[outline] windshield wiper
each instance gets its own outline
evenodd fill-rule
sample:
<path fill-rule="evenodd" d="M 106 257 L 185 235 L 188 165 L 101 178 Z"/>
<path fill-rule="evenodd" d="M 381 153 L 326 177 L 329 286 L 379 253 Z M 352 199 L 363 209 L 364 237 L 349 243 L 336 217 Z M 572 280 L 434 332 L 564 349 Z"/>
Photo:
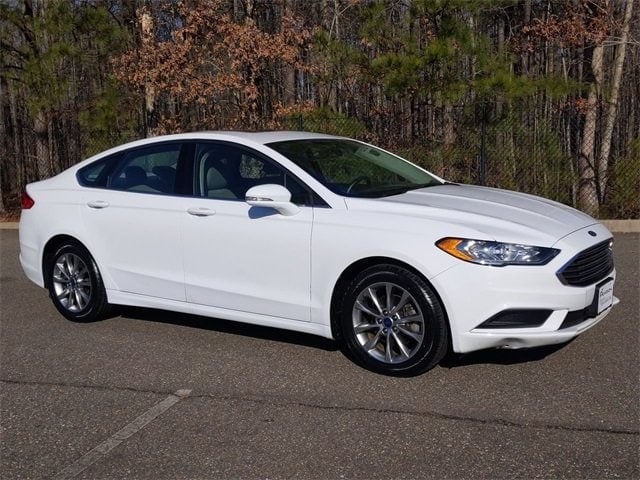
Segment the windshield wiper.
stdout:
<path fill-rule="evenodd" d="M 390 193 L 385 196 L 388 196 L 395 195 L 405 193 L 409 191 L 417 190 L 430 187 L 441 185 L 442 184 L 434 183 L 424 183 L 426 184 L 408 185 L 403 185 L 402 187 L 398 186 L 397 191 L 394 191 L 394 193 Z"/>
<path fill-rule="evenodd" d="M 375 189 L 363 190 L 349 194 L 349 196 L 365 198 L 374 198 L 398 195 L 413 190 L 435 186 L 442 184 L 426 183 L 424 184 L 410 184 L 412 185 L 405 184 L 399 185 L 399 184 L 380 187 Z"/>

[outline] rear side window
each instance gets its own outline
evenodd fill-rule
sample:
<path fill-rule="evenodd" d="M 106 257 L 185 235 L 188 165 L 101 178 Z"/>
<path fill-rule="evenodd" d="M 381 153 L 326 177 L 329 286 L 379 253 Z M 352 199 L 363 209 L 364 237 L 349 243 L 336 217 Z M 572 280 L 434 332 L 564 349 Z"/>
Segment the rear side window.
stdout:
<path fill-rule="evenodd" d="M 163 193 L 170 194 L 175 192 L 176 175 L 181 148 L 181 144 L 171 143 L 133 150 L 126 153 L 114 172 L 110 177 L 109 188 L 117 190 L 152 193 Z"/>
<path fill-rule="evenodd" d="M 110 172 L 115 164 L 121 156 L 121 154 L 117 154 L 94 162 L 80 169 L 76 175 L 78 180 L 81 185 L 89 187 L 106 187 Z"/>

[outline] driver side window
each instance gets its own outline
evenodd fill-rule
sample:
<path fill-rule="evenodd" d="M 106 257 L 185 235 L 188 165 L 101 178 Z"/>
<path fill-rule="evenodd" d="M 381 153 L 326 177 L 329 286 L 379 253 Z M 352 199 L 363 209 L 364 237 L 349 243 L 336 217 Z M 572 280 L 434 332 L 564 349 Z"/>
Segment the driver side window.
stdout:
<path fill-rule="evenodd" d="M 194 191 L 198 196 L 223 200 L 239 200 L 244 201 L 247 190 L 254 186 L 264 184 L 275 184 L 282 185 L 290 191 L 292 196 L 291 201 L 299 205 L 310 205 L 310 195 L 307 189 L 282 168 L 244 149 L 221 143 L 199 143 L 196 148 L 195 179 Z"/>

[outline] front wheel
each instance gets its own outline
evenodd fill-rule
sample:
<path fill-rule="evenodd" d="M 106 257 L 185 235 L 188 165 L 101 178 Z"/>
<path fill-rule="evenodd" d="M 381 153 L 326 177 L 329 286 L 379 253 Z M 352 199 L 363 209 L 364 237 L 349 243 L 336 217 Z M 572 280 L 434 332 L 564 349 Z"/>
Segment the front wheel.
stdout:
<path fill-rule="evenodd" d="M 75 243 L 70 242 L 59 247 L 48 257 L 46 276 L 46 281 L 50 296 L 56 309 L 69 320 L 79 322 L 88 322 L 98 320 L 106 316 L 109 308 L 105 290 L 100 273 L 90 253 L 83 247 Z"/>
<path fill-rule="evenodd" d="M 446 354 L 448 342 L 448 329 L 443 309 L 439 300 L 431 288 L 423 279 L 407 269 L 394 265 L 379 265 L 368 268 L 355 277 L 346 289 L 340 305 L 340 339 L 346 354 L 365 368 L 388 375 L 415 375 L 433 368 Z"/>

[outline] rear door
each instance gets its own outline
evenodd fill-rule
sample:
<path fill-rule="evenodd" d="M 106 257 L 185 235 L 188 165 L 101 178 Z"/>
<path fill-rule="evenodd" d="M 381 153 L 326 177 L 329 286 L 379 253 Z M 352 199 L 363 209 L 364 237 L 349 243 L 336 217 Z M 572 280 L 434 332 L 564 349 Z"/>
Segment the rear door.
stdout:
<path fill-rule="evenodd" d="M 104 272 L 107 287 L 130 293 L 181 301 L 185 301 L 184 276 L 181 249 L 181 232 L 180 225 L 184 220 L 185 200 L 180 189 L 179 175 L 191 150 L 190 143 L 170 142 L 132 149 L 121 155 L 102 183 L 86 190 L 84 198 L 83 220 L 92 238 L 92 251 Z M 88 187 L 92 181 L 91 172 L 80 170 L 78 179 Z"/>

